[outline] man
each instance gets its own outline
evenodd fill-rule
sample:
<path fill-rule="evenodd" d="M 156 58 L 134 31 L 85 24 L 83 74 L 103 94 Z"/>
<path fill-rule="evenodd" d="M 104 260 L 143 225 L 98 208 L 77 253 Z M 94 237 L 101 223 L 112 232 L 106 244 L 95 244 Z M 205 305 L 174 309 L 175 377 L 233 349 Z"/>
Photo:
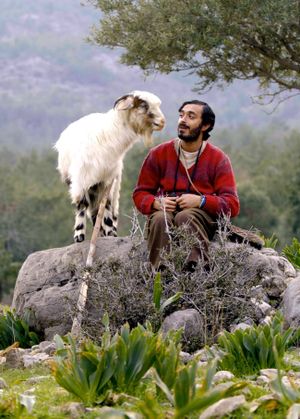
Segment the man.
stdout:
<path fill-rule="evenodd" d="M 207 103 L 195 100 L 183 103 L 179 110 L 178 131 L 178 138 L 159 145 L 151 150 L 144 162 L 133 195 L 134 202 L 138 210 L 142 213 L 149 216 L 149 223 L 148 246 L 150 261 L 155 268 L 159 268 L 161 251 L 169 246 L 169 236 L 166 231 L 166 220 L 171 224 L 178 226 L 186 224 L 191 234 L 196 234 L 202 245 L 194 247 L 189 254 L 187 262 L 187 269 L 193 271 L 199 260 L 208 260 L 208 245 L 216 230 L 216 220 L 221 213 L 234 217 L 239 213 L 239 202 L 234 175 L 230 161 L 227 155 L 217 147 L 207 142 L 215 122 L 215 114 Z"/>

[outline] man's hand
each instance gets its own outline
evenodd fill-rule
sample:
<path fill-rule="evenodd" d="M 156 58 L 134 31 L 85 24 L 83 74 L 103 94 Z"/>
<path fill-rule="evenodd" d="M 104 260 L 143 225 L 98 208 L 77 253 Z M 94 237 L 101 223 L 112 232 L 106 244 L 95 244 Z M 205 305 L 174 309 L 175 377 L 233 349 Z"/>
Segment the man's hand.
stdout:
<path fill-rule="evenodd" d="M 176 208 L 176 197 L 165 197 L 158 199 L 157 197 L 153 203 L 153 208 L 156 210 L 164 210 L 168 212 L 174 212 Z"/>
<path fill-rule="evenodd" d="M 201 196 L 193 194 L 184 194 L 177 198 L 177 203 L 181 209 L 192 208 L 196 207 L 199 208 L 201 201 Z"/>

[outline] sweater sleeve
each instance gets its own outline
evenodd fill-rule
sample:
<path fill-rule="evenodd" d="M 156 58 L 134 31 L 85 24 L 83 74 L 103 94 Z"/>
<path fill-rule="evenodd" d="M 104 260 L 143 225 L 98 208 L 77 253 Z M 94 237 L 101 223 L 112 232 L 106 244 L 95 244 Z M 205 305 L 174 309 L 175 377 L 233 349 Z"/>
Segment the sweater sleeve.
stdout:
<path fill-rule="evenodd" d="M 133 200 L 137 208 L 141 213 L 145 215 L 149 215 L 152 211 L 152 205 L 155 199 L 156 194 L 159 188 L 160 180 L 160 171 L 158 162 L 154 151 L 151 151 L 146 158 L 143 164 L 139 175 L 137 184 L 133 192 Z"/>
<path fill-rule="evenodd" d="M 215 193 L 211 195 L 206 195 L 206 201 L 205 205 L 203 209 L 215 216 L 222 214 L 229 215 L 230 217 L 234 217 L 238 215 L 240 207 L 239 200 L 237 192 L 236 183 L 231 163 L 228 157 L 225 154 L 222 159 L 219 163 L 216 168 L 214 183 L 214 187 Z"/>

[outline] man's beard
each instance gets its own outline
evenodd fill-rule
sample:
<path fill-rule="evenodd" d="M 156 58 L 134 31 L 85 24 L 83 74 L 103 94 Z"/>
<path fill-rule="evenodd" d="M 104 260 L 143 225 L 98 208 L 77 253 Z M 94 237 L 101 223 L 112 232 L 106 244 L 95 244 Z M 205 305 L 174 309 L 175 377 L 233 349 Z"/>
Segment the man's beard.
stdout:
<path fill-rule="evenodd" d="M 201 124 L 196 128 L 194 129 L 190 129 L 190 133 L 188 135 L 182 134 L 180 134 L 180 124 L 178 127 L 178 138 L 186 142 L 193 142 L 197 141 L 201 133 L 201 128 L 202 130 L 203 123 L 199 123 Z M 186 125 L 184 125 L 184 126 L 190 128 Z"/>

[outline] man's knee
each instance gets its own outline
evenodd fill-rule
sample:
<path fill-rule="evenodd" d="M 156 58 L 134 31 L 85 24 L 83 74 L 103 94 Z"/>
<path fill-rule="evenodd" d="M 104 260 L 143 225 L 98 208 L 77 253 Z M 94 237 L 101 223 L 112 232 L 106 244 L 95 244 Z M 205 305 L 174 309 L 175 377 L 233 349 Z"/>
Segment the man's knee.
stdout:
<path fill-rule="evenodd" d="M 174 223 L 176 226 L 180 226 L 180 225 L 189 223 L 192 221 L 193 217 L 190 210 L 189 209 L 185 209 L 177 213 L 174 219 Z"/>
<path fill-rule="evenodd" d="M 167 213 L 163 211 L 156 211 L 150 216 L 149 223 L 149 227 L 151 230 L 157 228 L 162 229 L 171 224 L 172 222 L 172 218 L 171 214 Z"/>

